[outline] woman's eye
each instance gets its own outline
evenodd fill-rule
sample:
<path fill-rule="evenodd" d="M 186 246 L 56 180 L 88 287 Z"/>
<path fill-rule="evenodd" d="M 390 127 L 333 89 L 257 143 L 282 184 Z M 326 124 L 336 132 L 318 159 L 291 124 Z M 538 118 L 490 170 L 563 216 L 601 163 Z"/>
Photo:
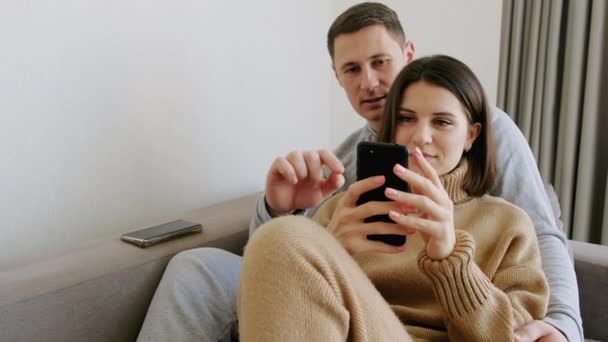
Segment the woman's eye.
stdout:
<path fill-rule="evenodd" d="M 436 120 L 436 124 L 438 124 L 440 126 L 446 126 L 451 125 L 451 122 L 450 122 L 446 120 Z"/>
<path fill-rule="evenodd" d="M 398 121 L 401 122 L 410 122 L 414 121 L 414 118 L 410 116 L 405 116 L 401 115 L 398 117 Z"/>

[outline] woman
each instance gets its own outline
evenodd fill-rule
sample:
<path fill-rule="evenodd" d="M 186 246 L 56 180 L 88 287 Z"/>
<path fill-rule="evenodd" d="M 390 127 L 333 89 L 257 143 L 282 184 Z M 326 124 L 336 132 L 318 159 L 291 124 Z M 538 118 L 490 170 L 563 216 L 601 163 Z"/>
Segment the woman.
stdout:
<path fill-rule="evenodd" d="M 259 229 L 245 250 L 238 306 L 241 339 L 267 341 L 394 341 L 399 340 L 512 341 L 514 330 L 530 321 L 544 317 L 548 300 L 548 286 L 543 273 L 533 225 L 524 211 L 500 199 L 487 195 L 495 179 L 494 152 L 487 101 L 480 83 L 470 69 L 460 62 L 447 56 L 433 56 L 420 59 L 407 65 L 396 78 L 389 93 L 379 140 L 407 146 L 409 152 L 408 169 L 395 165 L 394 173 L 410 185 L 411 194 L 388 188 L 385 193 L 392 201 L 355 204 L 360 195 L 383 184 L 383 177 L 374 177 L 355 182 L 346 192 L 332 196 L 312 219 L 292 216 L 275 219 Z M 407 234 L 408 238 L 406 245 L 397 247 L 357 238 L 364 229 L 379 234 Z M 364 223 L 366 217 L 388 213 L 394 223 Z"/>

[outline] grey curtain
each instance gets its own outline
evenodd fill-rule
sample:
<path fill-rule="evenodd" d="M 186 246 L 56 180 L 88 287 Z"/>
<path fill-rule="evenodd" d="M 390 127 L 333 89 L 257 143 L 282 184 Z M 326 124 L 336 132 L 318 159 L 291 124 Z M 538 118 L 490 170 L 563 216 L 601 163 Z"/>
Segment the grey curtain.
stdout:
<path fill-rule="evenodd" d="M 537 160 L 543 179 L 553 185 L 559 198 L 564 226 L 569 237 L 576 240 L 608 244 L 608 113 L 608 25 L 608 0 L 503 0 L 503 11 L 498 96 L 498 105 L 510 115 L 525 135 Z"/>

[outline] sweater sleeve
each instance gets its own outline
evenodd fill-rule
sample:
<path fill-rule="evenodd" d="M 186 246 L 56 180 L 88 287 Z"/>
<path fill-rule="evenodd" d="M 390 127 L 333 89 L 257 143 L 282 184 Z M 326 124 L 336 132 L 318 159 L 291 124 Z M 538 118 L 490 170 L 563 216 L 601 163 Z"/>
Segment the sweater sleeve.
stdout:
<path fill-rule="evenodd" d="M 432 260 L 423 250 L 418 259 L 418 267 L 432 282 L 436 299 L 442 307 L 450 340 L 461 341 L 513 341 L 514 329 L 534 319 L 544 317 L 548 299 L 548 287 L 540 265 L 540 258 L 535 239 L 523 237 L 511 240 L 499 268 L 492 281 L 480 269 L 474 261 L 475 244 L 468 232 L 457 230 L 455 248 L 451 255 L 441 260 Z"/>
<path fill-rule="evenodd" d="M 266 205 L 265 194 L 262 194 L 257 200 L 254 214 L 250 222 L 249 229 L 249 236 L 250 238 L 253 234 L 260 226 L 274 218 L 268 210 Z M 310 210 L 300 210 L 296 212 L 292 215 L 311 216 Z"/>
<path fill-rule="evenodd" d="M 254 213 L 250 222 L 249 229 L 249 236 L 251 237 L 256 230 L 260 226 L 266 222 L 272 219 L 266 207 L 265 202 L 265 194 L 261 194 L 258 198 L 256 202 Z"/>

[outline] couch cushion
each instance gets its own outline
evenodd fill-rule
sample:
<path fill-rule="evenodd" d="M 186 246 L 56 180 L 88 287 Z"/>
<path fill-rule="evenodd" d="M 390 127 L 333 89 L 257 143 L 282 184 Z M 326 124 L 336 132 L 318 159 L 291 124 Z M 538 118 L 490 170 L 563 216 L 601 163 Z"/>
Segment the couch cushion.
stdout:
<path fill-rule="evenodd" d="M 589 243 L 574 241 L 569 241 L 575 256 L 575 269 L 577 276 L 579 290 L 580 306 L 585 336 L 591 339 L 603 341 L 608 341 L 608 261 L 608 247 Z"/>

